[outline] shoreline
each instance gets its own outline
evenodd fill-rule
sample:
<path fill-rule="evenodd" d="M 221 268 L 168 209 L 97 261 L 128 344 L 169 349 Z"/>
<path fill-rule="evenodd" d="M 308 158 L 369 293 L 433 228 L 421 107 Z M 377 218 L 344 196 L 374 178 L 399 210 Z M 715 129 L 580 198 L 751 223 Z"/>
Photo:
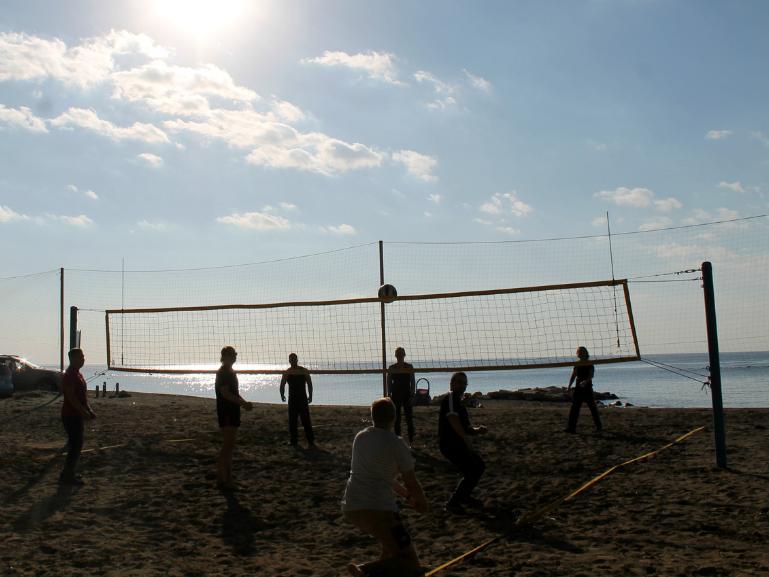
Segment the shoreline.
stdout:
<path fill-rule="evenodd" d="M 217 492 L 212 471 L 219 444 L 213 399 L 162 393 L 130 393 L 131 397 L 95 399 L 91 390 L 88 397 L 99 417 L 87 429 L 81 467 L 87 485 L 63 495 L 56 484 L 64 436 L 58 416 L 59 402 L 24 413 L 54 397 L 47 393 L 0 400 L 0 463 L 5 474 L 0 525 L 0 567 L 10 576 L 86 575 L 117 577 L 164 574 L 181 577 L 231 575 L 341 575 L 349 560 L 365 561 L 378 555 L 375 543 L 342 521 L 339 505 L 349 467 L 352 437 L 367 424 L 367 406 L 310 406 L 321 452 L 288 448 L 286 405 L 259 404 L 243 416 L 233 468 L 241 490 L 229 496 Z M 539 522 L 438 575 L 454 576 L 519 575 L 745 575 L 769 572 L 765 543 L 769 537 L 769 408 L 725 410 L 730 470 L 715 469 L 711 410 L 698 408 L 601 408 L 605 433 L 594 435 L 588 411 L 582 410 L 576 436 L 562 433 L 569 405 L 531 401 L 485 401 L 482 407 L 469 409 L 472 422 L 489 426 L 489 434 L 475 442 L 488 467 L 477 492 L 487 505 L 483 512 L 461 517 L 447 515 L 440 509 L 459 476 L 437 450 L 437 406 L 415 408 L 417 471 L 432 508 L 426 516 L 405 509 L 403 515 L 424 565 L 432 568 L 509 529 L 517 516 L 565 494 L 614 465 L 656 449 L 700 425 L 706 430 L 644 462 L 611 476 Z"/>

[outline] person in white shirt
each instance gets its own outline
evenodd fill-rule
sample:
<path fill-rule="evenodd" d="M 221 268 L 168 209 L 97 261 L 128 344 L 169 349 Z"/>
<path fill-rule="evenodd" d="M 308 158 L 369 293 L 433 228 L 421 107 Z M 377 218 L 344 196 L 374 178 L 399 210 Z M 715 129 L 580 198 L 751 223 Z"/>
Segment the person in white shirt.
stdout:
<path fill-rule="evenodd" d="M 404 577 L 423 574 L 415 548 L 407 531 L 402 523 L 396 498 L 396 494 L 404 498 L 409 506 L 421 513 L 427 512 L 428 506 L 423 490 L 415 474 L 413 457 L 406 443 L 394 433 L 395 406 L 389 398 L 379 398 L 371 404 L 371 417 L 374 425 L 358 432 L 353 443 L 350 475 L 342 501 L 342 508 L 345 519 L 361 530 L 377 539 L 381 543 L 382 551 L 380 560 L 359 565 L 352 563 L 348 566 L 349 573 L 357 577 L 387 575 L 398 575 Z"/>

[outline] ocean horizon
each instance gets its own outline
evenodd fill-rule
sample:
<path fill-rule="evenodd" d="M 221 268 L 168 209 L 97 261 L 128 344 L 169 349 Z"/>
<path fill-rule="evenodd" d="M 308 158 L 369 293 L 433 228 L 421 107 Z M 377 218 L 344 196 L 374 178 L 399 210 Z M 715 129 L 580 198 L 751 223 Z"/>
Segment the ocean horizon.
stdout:
<path fill-rule="evenodd" d="M 683 408 L 706 408 L 712 405 L 710 390 L 708 386 L 708 356 L 705 352 L 667 355 L 650 355 L 643 358 L 655 363 L 669 365 L 669 371 L 643 361 L 598 365 L 594 382 L 595 391 L 615 393 L 622 402 L 637 406 Z M 769 351 L 721 353 L 720 359 L 724 408 L 750 408 L 769 407 Z M 108 390 L 113 391 L 118 382 L 121 390 L 150 393 L 175 394 L 202 397 L 215 397 L 213 374 L 184 374 L 134 373 L 106 370 L 106 365 L 86 365 L 82 371 L 92 389 L 106 383 Z M 314 393 L 313 403 L 321 405 L 366 405 L 382 393 L 382 378 L 380 374 L 324 375 L 313 375 Z M 570 367 L 495 371 L 475 371 L 469 373 L 469 392 L 479 391 L 485 394 L 491 391 L 567 385 L 570 374 Z M 241 396 L 254 402 L 279 404 L 279 374 L 261 375 L 239 374 Z M 429 388 L 433 396 L 447 391 L 451 372 L 418 374 L 419 388 Z"/>

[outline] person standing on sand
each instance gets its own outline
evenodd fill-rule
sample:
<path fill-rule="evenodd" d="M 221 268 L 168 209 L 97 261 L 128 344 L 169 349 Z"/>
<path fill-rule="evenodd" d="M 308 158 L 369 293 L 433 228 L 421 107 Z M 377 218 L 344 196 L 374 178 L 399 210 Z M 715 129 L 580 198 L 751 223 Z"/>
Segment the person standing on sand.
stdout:
<path fill-rule="evenodd" d="M 380 560 L 359 565 L 352 563 L 348 566 L 349 574 L 359 577 L 388 575 L 406 577 L 423 574 L 415 548 L 398 512 L 395 493 L 404 498 L 408 504 L 420 513 L 427 513 L 428 505 L 423 490 L 415 474 L 413 456 L 404 441 L 394 433 L 395 407 L 390 398 L 379 398 L 371 404 L 371 418 L 374 425 L 359 432 L 353 442 L 350 474 L 342 501 L 342 509 L 345 519 L 365 533 L 377 538 L 382 548 Z M 399 475 L 402 479 L 403 486 L 396 480 Z"/>
<path fill-rule="evenodd" d="M 83 485 L 82 478 L 74 472 L 82 450 L 84 439 L 84 421 L 96 419 L 96 415 L 88 403 L 86 382 L 80 371 L 85 361 L 84 352 L 79 348 L 73 348 L 68 352 L 69 364 L 62 378 L 61 387 L 63 398 L 61 413 L 62 422 L 68 438 L 68 451 L 64 466 L 59 478 L 59 483 L 65 485 Z"/>
<path fill-rule="evenodd" d="M 452 375 L 450 382 L 450 392 L 441 402 L 439 414 L 439 440 L 441 453 L 460 470 L 463 476 L 446 505 L 446 510 L 450 512 L 461 513 L 464 505 L 482 507 L 483 503 L 478 499 L 471 496 L 485 469 L 485 464 L 480 456 L 468 443 L 468 437 L 486 434 L 487 430 L 485 426 L 473 427 L 470 422 L 468 412 L 463 402 L 463 397 L 468 385 L 468 380 L 465 372 L 457 372 Z"/>
<path fill-rule="evenodd" d="M 576 426 L 581 406 L 584 401 L 587 404 L 590 410 L 597 432 L 602 431 L 602 425 L 596 404 L 594 399 L 592 381 L 594 376 L 595 368 L 593 364 L 589 362 L 589 353 L 585 346 L 581 346 L 577 348 L 576 354 L 580 362 L 574 366 L 568 383 L 567 392 L 571 392 L 572 385 L 576 382 L 572 398 L 572 404 L 569 415 L 568 424 L 565 432 L 572 433 L 576 433 Z"/>
<path fill-rule="evenodd" d="M 288 404 L 290 445 L 296 446 L 298 442 L 298 420 L 301 419 L 307 441 L 310 447 L 315 447 L 314 434 L 310 418 L 309 405 L 312 401 L 313 387 L 309 371 L 305 368 L 298 365 L 298 356 L 293 352 L 289 356 L 290 367 L 282 374 L 280 386 L 281 401 L 286 402 L 285 391 L 286 383 L 288 383 L 289 389 Z"/>
<path fill-rule="evenodd" d="M 237 358 L 237 353 L 232 346 L 225 346 L 221 351 L 221 366 L 216 374 L 215 389 L 216 395 L 218 423 L 222 433 L 222 445 L 217 462 L 217 484 L 220 489 L 231 491 L 236 488 L 232 475 L 232 460 L 238 428 L 241 422 L 241 407 L 251 411 L 253 405 L 239 395 L 237 375 L 232 367 Z"/>
<path fill-rule="evenodd" d="M 396 409 L 394 431 L 397 436 L 401 436 L 401 411 L 405 414 L 408 433 L 409 445 L 413 444 L 415 431 L 413 420 L 413 399 L 416 389 L 413 365 L 405 362 L 405 350 L 402 346 L 395 349 L 396 363 L 390 366 L 388 370 L 388 395 L 392 400 Z"/>

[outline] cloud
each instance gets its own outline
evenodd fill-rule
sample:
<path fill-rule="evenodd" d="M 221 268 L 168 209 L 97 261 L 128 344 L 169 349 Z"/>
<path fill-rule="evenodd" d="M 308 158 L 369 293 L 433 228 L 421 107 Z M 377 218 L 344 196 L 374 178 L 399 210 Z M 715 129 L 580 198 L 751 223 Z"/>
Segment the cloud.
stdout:
<path fill-rule="evenodd" d="M 328 67 L 341 67 L 365 73 L 369 78 L 397 85 L 403 84 L 397 78 L 397 70 L 395 64 L 395 56 L 391 53 L 372 51 L 363 53 L 351 54 L 341 51 L 324 51 L 322 56 L 302 59 L 301 62 L 305 64 L 315 64 Z"/>
<path fill-rule="evenodd" d="M 0 205 L 0 223 L 6 223 L 16 221 L 25 221 L 30 220 L 30 217 L 24 214 L 17 213 L 17 212 L 7 206 Z"/>
<path fill-rule="evenodd" d="M 431 173 L 437 165 L 438 161 L 435 157 L 421 154 L 411 150 L 401 150 L 392 154 L 392 160 L 405 166 L 409 174 L 417 178 L 426 182 L 435 182 L 439 179 Z"/>
<path fill-rule="evenodd" d="M 755 131 L 751 133 L 752 136 L 766 146 L 769 146 L 769 137 L 764 134 L 760 131 Z"/>
<path fill-rule="evenodd" d="M 643 231 L 647 231 L 660 229 L 670 227 L 673 223 L 672 219 L 668 217 L 659 217 L 653 220 L 643 223 L 639 226 L 638 230 Z"/>
<path fill-rule="evenodd" d="M 114 30 L 102 36 L 84 40 L 79 44 L 70 48 L 62 41 L 58 39 L 49 40 L 36 36 L 12 32 L 0 34 L 0 80 L 35 80 L 47 78 L 53 78 L 67 85 L 82 88 L 86 88 L 104 81 L 116 66 L 115 55 L 131 54 L 140 55 L 150 58 L 163 58 L 168 56 L 168 50 L 157 45 L 146 35 Z"/>
<path fill-rule="evenodd" d="M 330 226 L 320 227 L 320 231 L 341 236 L 352 236 L 357 234 L 357 230 L 351 225 L 347 224 L 341 224 L 337 226 Z"/>
<path fill-rule="evenodd" d="M 673 210 L 682 208 L 682 203 L 677 199 L 673 197 L 669 197 L 669 198 L 657 200 L 654 200 L 653 203 L 656 209 L 661 212 L 670 212 Z"/>
<path fill-rule="evenodd" d="M 149 166 L 157 168 L 164 164 L 163 158 L 157 155 L 150 153 L 142 153 L 137 155 L 137 159 Z"/>
<path fill-rule="evenodd" d="M 696 209 L 691 212 L 689 217 L 682 220 L 683 224 L 687 225 L 700 224 L 709 222 L 733 220 L 739 218 L 739 213 L 731 209 L 722 207 L 717 209 L 714 214 L 703 209 Z"/>
<path fill-rule="evenodd" d="M 138 221 L 137 224 L 141 229 L 147 230 L 158 231 L 158 232 L 168 230 L 168 224 L 162 221 L 149 221 L 145 219 L 144 220 Z"/>
<path fill-rule="evenodd" d="M 210 63 L 195 68 L 172 65 L 160 60 L 156 60 L 135 68 L 113 73 L 111 77 L 114 89 L 113 97 L 133 102 L 141 102 L 152 110 L 169 114 L 184 116 L 203 115 L 211 112 L 208 97 L 212 96 L 239 103 L 248 103 L 258 100 L 259 96 L 252 90 L 236 85 L 229 73 Z"/>
<path fill-rule="evenodd" d="M 298 209 L 298 207 L 296 204 L 289 202 L 280 202 L 279 205 L 283 210 L 290 211 L 294 211 Z"/>
<path fill-rule="evenodd" d="M 55 221 L 62 222 L 67 225 L 82 228 L 87 228 L 93 225 L 93 220 L 86 215 L 82 214 L 75 216 L 62 215 L 46 214 L 46 218 Z"/>
<path fill-rule="evenodd" d="M 247 212 L 241 214 L 237 213 L 217 218 L 217 222 L 234 226 L 240 228 L 262 231 L 275 230 L 287 230 L 293 227 L 291 222 L 283 217 L 263 212 Z"/>
<path fill-rule="evenodd" d="M 709 140 L 722 140 L 729 137 L 734 133 L 730 130 L 710 130 L 706 133 L 705 138 Z"/>
<path fill-rule="evenodd" d="M 322 135 L 315 142 L 305 140 L 304 145 L 293 148 L 285 146 L 266 145 L 253 149 L 246 159 L 251 164 L 275 168 L 291 168 L 304 171 L 315 172 L 328 176 L 352 170 L 381 166 L 382 160 L 381 154 L 360 143 L 349 144 L 345 142 Z"/>
<path fill-rule="evenodd" d="M 276 100 L 271 103 L 271 109 L 278 118 L 287 122 L 295 123 L 304 120 L 306 117 L 305 113 L 299 108 L 290 102 L 282 100 Z"/>
<path fill-rule="evenodd" d="M 436 98 L 427 103 L 427 107 L 436 110 L 445 110 L 457 104 L 456 96 L 458 89 L 455 85 L 449 84 L 441 80 L 431 73 L 423 70 L 419 70 L 414 75 L 415 80 L 419 83 L 425 83 L 431 86 Z"/>
<path fill-rule="evenodd" d="M 520 229 L 508 226 L 499 226 L 494 229 L 505 234 L 513 236 L 516 235 L 520 234 Z"/>
<path fill-rule="evenodd" d="M 718 185 L 719 188 L 725 188 L 737 193 L 744 193 L 745 191 L 740 181 L 731 182 L 721 181 Z"/>
<path fill-rule="evenodd" d="M 74 126 L 95 132 L 114 140 L 137 140 L 149 143 L 165 143 L 169 142 L 167 135 L 161 130 L 151 124 L 136 122 L 129 127 L 119 127 L 108 121 L 101 119 L 92 109 L 69 108 L 66 112 L 51 120 L 50 124 L 59 128 L 68 128 Z"/>
<path fill-rule="evenodd" d="M 441 203 L 442 202 L 444 197 L 440 194 L 430 194 L 427 199 L 437 205 Z"/>
<path fill-rule="evenodd" d="M 601 191 L 594 194 L 594 197 L 602 198 L 620 206 L 647 207 L 651 205 L 654 194 L 652 191 L 646 188 L 634 188 L 620 187 L 610 191 Z"/>
<path fill-rule="evenodd" d="M 518 198 L 517 193 L 514 191 L 509 193 L 497 193 L 493 194 L 490 200 L 480 206 L 480 210 L 485 213 L 493 215 L 510 214 L 517 217 L 525 217 L 533 211 L 532 207 Z"/>
<path fill-rule="evenodd" d="M 470 85 L 479 90 L 483 92 L 487 93 L 491 92 L 492 86 L 490 82 L 484 78 L 479 76 L 474 75 L 464 68 L 463 71 L 467 77 Z"/>
<path fill-rule="evenodd" d="M 48 130 L 43 119 L 36 117 L 29 108 L 23 106 L 17 109 L 6 107 L 0 103 L 0 124 L 4 124 L 24 129 L 31 132 L 46 133 Z"/>
<path fill-rule="evenodd" d="M 606 215 L 602 215 L 596 217 L 592 219 L 591 224 L 592 226 L 597 227 L 605 228 L 607 223 L 607 219 Z"/>
<path fill-rule="evenodd" d="M 98 200 L 99 198 L 98 194 L 94 191 L 89 189 L 90 190 L 83 191 L 83 195 L 93 200 Z M 74 184 L 70 184 L 66 186 L 66 190 L 73 193 L 78 193 L 79 191 L 78 187 Z"/>

